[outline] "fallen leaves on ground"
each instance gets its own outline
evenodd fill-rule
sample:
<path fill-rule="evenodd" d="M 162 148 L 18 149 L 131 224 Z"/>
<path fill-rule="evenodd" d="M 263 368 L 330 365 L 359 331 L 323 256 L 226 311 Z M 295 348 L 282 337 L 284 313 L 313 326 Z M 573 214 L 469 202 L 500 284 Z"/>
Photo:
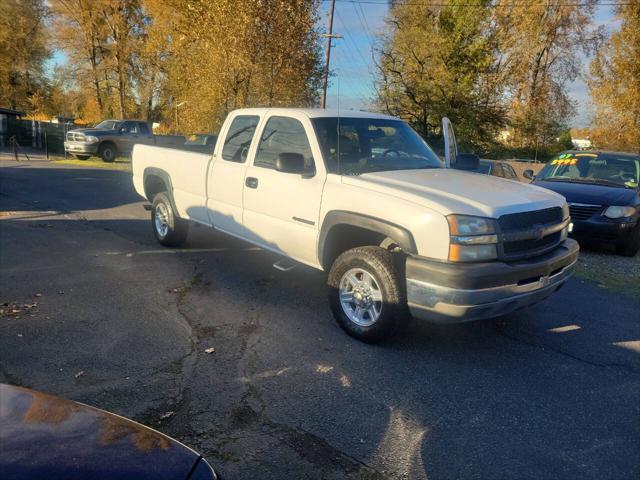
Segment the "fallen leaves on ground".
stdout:
<path fill-rule="evenodd" d="M 25 314 L 27 313 L 32 314 L 37 312 L 38 302 L 28 303 L 23 303 L 23 304 L 12 302 L 4 302 L 0 307 L 0 317 L 9 318 L 7 317 L 19 318 L 21 314 Z"/>

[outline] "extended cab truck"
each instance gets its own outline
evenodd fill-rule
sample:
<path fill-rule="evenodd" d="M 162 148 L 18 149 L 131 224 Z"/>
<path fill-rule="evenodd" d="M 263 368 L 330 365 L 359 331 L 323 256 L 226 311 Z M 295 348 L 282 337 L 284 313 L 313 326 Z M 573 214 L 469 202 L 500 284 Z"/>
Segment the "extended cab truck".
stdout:
<path fill-rule="evenodd" d="M 390 116 L 360 112 L 337 112 L 319 109 L 245 109 L 231 112 L 222 128 L 213 155 L 139 145 L 133 151 L 133 181 L 137 192 L 149 200 L 153 230 L 160 244 L 174 246 L 185 241 L 190 221 L 210 226 L 293 260 L 328 272 L 329 302 L 337 322 L 349 334 L 366 341 L 378 341 L 398 330 L 411 313 L 416 318 L 439 322 L 459 322 L 499 316 L 540 301 L 559 289 L 571 274 L 578 256 L 577 242 L 567 238 L 570 220 L 565 198 L 547 190 L 512 181 L 449 168 L 454 166 L 478 169 L 468 155 L 454 156 L 457 149 L 452 135 L 445 139 L 446 163 L 442 163 L 432 150 L 405 122 Z"/>
<path fill-rule="evenodd" d="M 146 122 L 134 120 L 106 120 L 92 128 L 76 129 L 68 132 L 64 141 L 65 151 L 69 154 L 74 155 L 81 160 L 85 160 L 94 154 L 100 157 L 106 162 L 112 162 L 120 155 L 129 155 L 132 151 L 135 144 L 144 144 L 164 146 L 182 146 L 186 140 L 181 136 L 159 135 L 153 135 L 150 125 Z"/>

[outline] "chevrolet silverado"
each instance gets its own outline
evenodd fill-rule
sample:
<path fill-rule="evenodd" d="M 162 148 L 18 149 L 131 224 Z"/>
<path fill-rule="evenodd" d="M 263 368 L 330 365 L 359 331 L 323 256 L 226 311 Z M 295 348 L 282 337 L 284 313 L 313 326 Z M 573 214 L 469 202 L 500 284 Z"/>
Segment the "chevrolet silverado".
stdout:
<path fill-rule="evenodd" d="M 410 316 L 430 321 L 449 323 L 496 317 L 539 302 L 559 289 L 571 275 L 580 249 L 575 241 L 567 238 L 570 225 L 569 211 L 564 197 L 539 187 L 467 171 L 478 169 L 478 157 L 458 153 L 452 129 L 444 124 L 446 161 L 441 161 L 427 144 L 407 123 L 391 116 L 365 112 L 312 109 L 257 108 L 231 112 L 222 127 L 213 155 L 137 144 L 133 151 L 133 180 L 136 191 L 150 202 L 151 222 L 157 241 L 166 246 L 177 246 L 186 240 L 190 221 L 206 225 L 284 256 L 275 266 L 285 270 L 296 261 L 328 272 L 329 304 L 337 322 L 347 333 L 368 343 L 384 339 L 400 329 Z"/>

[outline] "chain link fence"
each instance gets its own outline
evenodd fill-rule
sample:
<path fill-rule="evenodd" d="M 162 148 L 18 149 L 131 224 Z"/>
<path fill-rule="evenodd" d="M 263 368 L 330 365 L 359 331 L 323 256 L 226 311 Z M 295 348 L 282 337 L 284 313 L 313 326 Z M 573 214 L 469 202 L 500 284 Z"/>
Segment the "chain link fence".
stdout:
<path fill-rule="evenodd" d="M 78 127 L 71 124 L 45 122 L 33 120 L 24 120 L 11 117 L 5 117 L 0 123 L 0 148 L 26 148 L 40 151 L 48 157 L 53 156 L 65 155 L 64 144 L 66 133 L 70 130 Z"/>

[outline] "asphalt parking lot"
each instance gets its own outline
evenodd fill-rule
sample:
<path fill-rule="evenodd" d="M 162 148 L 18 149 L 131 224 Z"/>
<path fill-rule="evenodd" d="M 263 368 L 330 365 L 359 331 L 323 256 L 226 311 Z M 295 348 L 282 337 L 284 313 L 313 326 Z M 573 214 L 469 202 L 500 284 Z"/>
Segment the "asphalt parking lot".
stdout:
<path fill-rule="evenodd" d="M 193 228 L 186 248 L 171 251 L 156 244 L 142 200 L 133 191 L 129 172 L 56 165 L 48 162 L 0 162 L 0 321 L 0 380 L 68 397 L 130 417 L 164 432 L 197 449 L 228 478 L 257 479 L 455 479 L 640 479 L 640 287 L 640 258 L 628 259 L 589 250 L 582 255 L 581 272 L 553 297 L 530 309 L 496 320 L 444 327 L 414 321 L 408 331 L 392 343 L 372 347 L 349 338 L 336 326 L 326 303 L 325 275 L 302 266 L 286 274 L 271 268 L 275 257 L 245 243 L 202 228 Z"/>

